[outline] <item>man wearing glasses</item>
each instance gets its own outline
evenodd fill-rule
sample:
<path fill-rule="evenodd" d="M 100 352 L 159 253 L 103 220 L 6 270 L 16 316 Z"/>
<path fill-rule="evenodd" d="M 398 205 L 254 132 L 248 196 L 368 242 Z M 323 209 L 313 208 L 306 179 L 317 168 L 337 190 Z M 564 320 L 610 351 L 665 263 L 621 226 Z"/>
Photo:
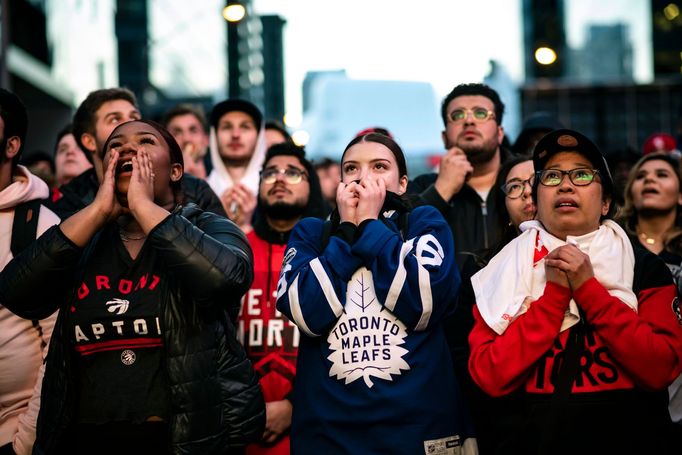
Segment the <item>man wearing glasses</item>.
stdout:
<path fill-rule="evenodd" d="M 458 263 L 461 268 L 467 256 L 495 246 L 499 240 L 504 226 L 499 226 L 497 212 L 505 207 L 498 207 L 495 196 L 491 192 L 505 154 L 501 147 L 504 136 L 504 131 L 501 124 L 505 107 L 496 91 L 485 84 L 459 84 L 447 95 L 442 104 L 441 113 L 445 127 L 442 137 L 447 153 L 442 157 L 438 174 L 425 174 L 416 178 L 410 185 L 410 192 L 419 193 L 424 203 L 435 206 L 444 216 L 453 231 Z"/>
<path fill-rule="evenodd" d="M 318 178 L 313 166 L 306 158 L 303 149 L 291 143 L 274 144 L 268 151 L 260 175 L 258 190 L 258 203 L 253 222 L 253 230 L 246 234 L 254 254 L 254 280 L 251 288 L 244 297 L 239 320 L 239 336 L 260 377 L 260 381 L 266 402 L 266 428 L 261 445 L 250 447 L 247 453 L 290 454 L 288 432 L 291 424 L 292 406 L 288 396 L 292 393 L 299 339 L 298 328 L 275 309 L 279 274 L 290 232 L 301 218 L 310 216 L 324 218 L 329 211 L 324 202 Z"/>

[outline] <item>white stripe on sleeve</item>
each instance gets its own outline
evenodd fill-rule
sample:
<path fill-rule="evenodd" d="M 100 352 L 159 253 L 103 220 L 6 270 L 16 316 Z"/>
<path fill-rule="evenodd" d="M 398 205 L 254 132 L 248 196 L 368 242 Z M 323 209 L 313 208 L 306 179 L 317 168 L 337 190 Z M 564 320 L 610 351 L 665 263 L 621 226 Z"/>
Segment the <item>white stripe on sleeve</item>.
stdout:
<path fill-rule="evenodd" d="M 398 263 L 398 268 L 390 287 L 384 305 L 389 311 L 393 312 L 398 298 L 404 284 L 406 277 L 406 270 L 404 265 L 404 261 L 406 257 L 413 248 L 414 239 L 411 239 L 403 243 L 399 254 Z"/>
<path fill-rule="evenodd" d="M 333 286 L 322 265 L 318 257 L 310 262 L 310 267 L 318 281 L 319 284 L 332 311 L 337 318 L 341 316 L 343 312 L 343 306 L 339 300 L 334 290 Z"/>
<path fill-rule="evenodd" d="M 298 274 L 290 286 L 288 292 L 288 297 L 293 321 L 299 328 L 301 330 L 309 336 L 316 337 L 320 335 L 313 333 L 305 322 L 300 304 L 298 293 Z"/>

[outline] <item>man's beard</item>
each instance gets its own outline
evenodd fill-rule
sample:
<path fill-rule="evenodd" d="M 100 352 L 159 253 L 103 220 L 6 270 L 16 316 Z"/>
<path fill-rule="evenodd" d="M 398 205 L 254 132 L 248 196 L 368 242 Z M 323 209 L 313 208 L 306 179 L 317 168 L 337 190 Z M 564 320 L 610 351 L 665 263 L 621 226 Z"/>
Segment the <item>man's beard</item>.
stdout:
<path fill-rule="evenodd" d="M 488 163 L 494 158 L 499 146 L 497 144 L 487 143 L 482 146 L 475 146 L 466 143 L 458 146 L 463 150 L 472 166 L 475 166 Z"/>
<path fill-rule="evenodd" d="M 278 220 L 290 220 L 300 218 L 305 211 L 307 204 L 305 201 L 297 201 L 293 203 L 288 203 L 280 201 L 270 204 L 269 204 L 261 198 L 260 203 L 265 215 L 271 219 Z"/>

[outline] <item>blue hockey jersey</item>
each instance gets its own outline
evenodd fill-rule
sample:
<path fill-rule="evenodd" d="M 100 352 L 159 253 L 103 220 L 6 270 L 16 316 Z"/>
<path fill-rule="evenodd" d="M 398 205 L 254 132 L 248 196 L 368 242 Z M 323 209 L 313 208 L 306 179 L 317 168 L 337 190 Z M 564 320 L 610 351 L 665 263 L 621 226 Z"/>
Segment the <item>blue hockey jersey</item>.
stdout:
<path fill-rule="evenodd" d="M 351 244 L 340 236 L 332 235 L 323 251 L 324 221 L 310 218 L 302 220 L 292 232 L 285 255 L 278 287 L 277 308 L 298 326 L 301 332 L 293 405 L 292 450 L 294 454 L 324 453 L 329 454 L 459 454 L 464 416 L 460 409 L 458 390 L 441 322 L 453 308 L 460 282 L 451 231 L 439 212 L 430 205 L 414 209 L 401 233 L 396 225 L 397 216 L 365 223 Z"/>

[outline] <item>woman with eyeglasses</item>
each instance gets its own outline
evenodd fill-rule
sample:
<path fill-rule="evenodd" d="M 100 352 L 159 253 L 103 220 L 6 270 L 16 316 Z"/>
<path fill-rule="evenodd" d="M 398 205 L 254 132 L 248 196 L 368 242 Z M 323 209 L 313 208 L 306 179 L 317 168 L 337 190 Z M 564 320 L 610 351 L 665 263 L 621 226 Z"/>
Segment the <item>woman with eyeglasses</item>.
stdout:
<path fill-rule="evenodd" d="M 668 153 L 653 153 L 643 156 L 631 169 L 624 191 L 624 207 L 620 216 L 622 224 L 633 240 L 665 261 L 672 274 L 677 287 L 678 297 L 682 294 L 682 172 L 679 161 Z M 669 410 L 674 423 L 671 427 L 671 436 L 682 445 L 682 375 L 669 388 Z"/>
<path fill-rule="evenodd" d="M 469 368 L 475 382 L 488 394 L 499 397 L 518 392 L 524 410 L 512 435 L 505 443 L 505 453 L 559 454 L 592 453 L 668 453 L 666 434 L 669 422 L 666 387 L 677 377 L 682 369 L 682 316 L 669 270 L 659 258 L 640 248 L 633 248 L 627 235 L 611 218 L 615 209 L 611 204 L 613 183 L 603 156 L 589 139 L 576 131 L 564 129 L 547 134 L 535 147 L 533 158 L 536 171 L 533 194 L 537 209 L 536 220 L 522 224 L 522 234 L 507 245 L 471 280 L 476 297 L 475 324 L 469 338 L 471 350 Z"/>
<path fill-rule="evenodd" d="M 513 399 L 492 399 L 481 391 L 474 383 L 468 370 L 469 348 L 468 337 L 474 325 L 473 308 L 477 302 L 471 285 L 471 277 L 488 264 L 489 260 L 520 233 L 519 227 L 522 223 L 533 219 L 535 215 L 535 207 L 531 195 L 531 189 L 534 176 L 533 161 L 527 157 L 520 156 L 509 159 L 502 165 L 492 190 L 497 201 L 497 206 L 506 208 L 498 211 L 500 229 L 503 233 L 501 241 L 492 248 L 470 256 L 462 267 L 462 284 L 455 312 L 444 321 L 446 335 L 451 352 L 456 375 L 466 399 L 474 424 L 474 431 L 481 454 L 494 453 L 498 448 L 501 433 L 507 429 L 517 416 Z"/>
<path fill-rule="evenodd" d="M 476 446 L 464 440 L 464 417 L 442 324 L 443 317 L 452 310 L 460 282 L 451 231 L 440 213 L 431 206 L 413 208 L 404 195 L 407 184 L 407 170 L 403 151 L 393 139 L 379 133 L 371 133 L 352 139 L 342 155 L 342 180 L 337 189 L 337 208 L 329 222 L 309 218 L 301 221 L 292 232 L 285 255 L 278 290 L 277 307 L 301 330 L 291 435 L 292 453 L 365 454 L 469 453 Z"/>

